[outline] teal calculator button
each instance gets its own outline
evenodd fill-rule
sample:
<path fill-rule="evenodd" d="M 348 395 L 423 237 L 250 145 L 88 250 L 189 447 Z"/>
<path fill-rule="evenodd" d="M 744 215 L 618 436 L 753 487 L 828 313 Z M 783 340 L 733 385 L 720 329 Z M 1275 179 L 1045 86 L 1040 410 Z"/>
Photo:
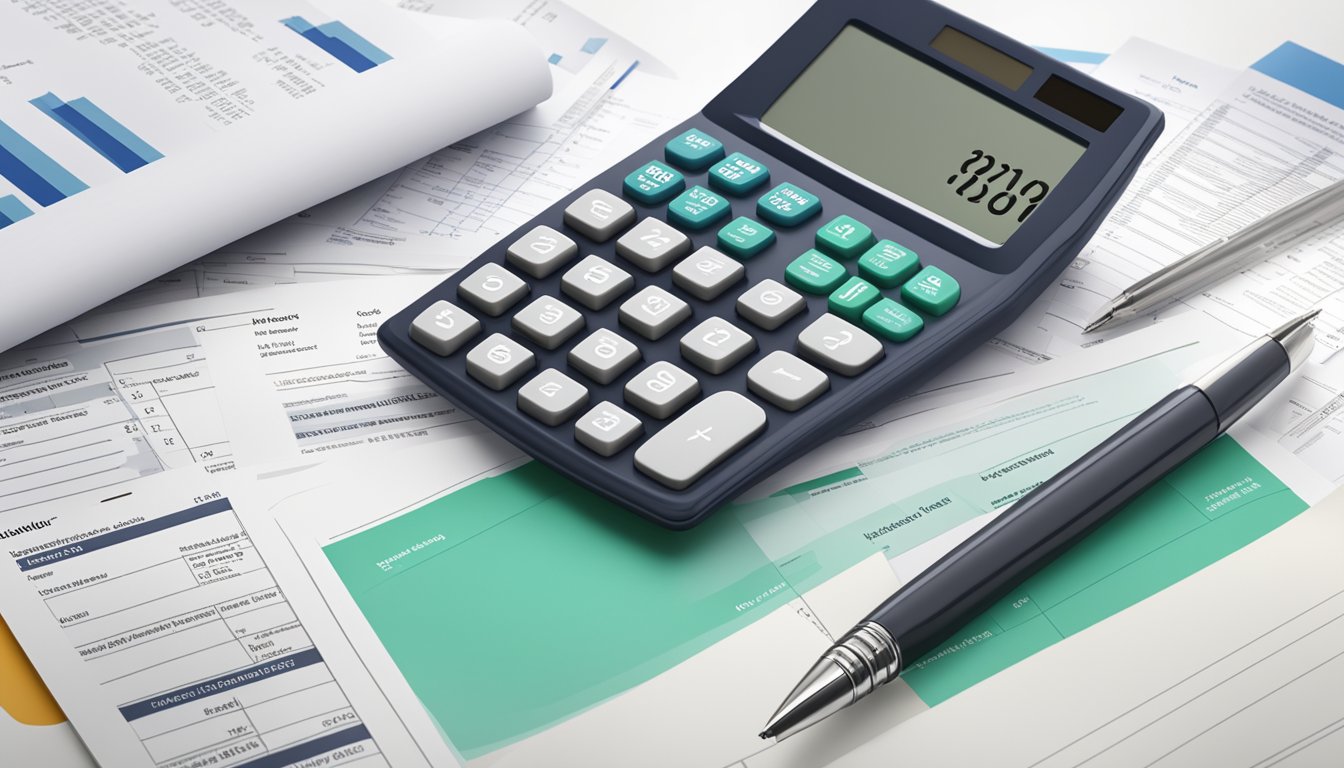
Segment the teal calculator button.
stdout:
<path fill-rule="evenodd" d="M 748 217 L 740 216 L 718 231 L 717 240 L 720 249 L 737 258 L 744 259 L 752 257 L 770 245 L 775 240 L 775 232 L 764 225 Z"/>
<path fill-rule="evenodd" d="M 725 153 L 724 146 L 719 140 L 698 129 L 691 129 L 665 144 L 665 156 L 668 161 L 684 169 L 698 171 L 706 168 L 723 158 Z"/>
<path fill-rule="evenodd" d="M 839 215 L 816 232 L 815 242 L 818 247 L 834 255 L 844 258 L 854 258 L 866 251 L 874 242 L 874 236 L 871 228 L 847 215 Z"/>
<path fill-rule="evenodd" d="M 892 299 L 884 298 L 866 309 L 862 316 L 863 325 L 876 334 L 895 342 L 903 342 L 914 336 L 923 328 L 924 322 L 917 314 Z"/>
<path fill-rule="evenodd" d="M 775 224 L 790 227 L 799 225 L 812 216 L 820 212 L 821 206 L 819 198 L 794 184 L 787 182 L 780 184 L 759 198 L 757 206 L 757 212 L 759 216 Z"/>
<path fill-rule="evenodd" d="M 668 200 L 685 189 L 685 177 L 680 172 L 657 160 L 653 160 L 645 164 L 625 178 L 623 186 L 625 192 L 628 196 L 645 205 L 656 205 Z"/>
<path fill-rule="evenodd" d="M 864 312 L 881 298 L 877 287 L 856 276 L 850 278 L 839 288 L 832 292 L 828 298 L 828 309 L 833 313 L 853 323 L 859 323 Z"/>
<path fill-rule="evenodd" d="M 768 181 L 770 176 L 769 169 L 761 163 L 739 152 L 734 152 L 711 169 L 708 176 L 710 185 L 715 188 L 734 195 L 745 195 L 756 189 Z"/>
<path fill-rule="evenodd" d="M 945 272 L 933 266 L 927 266 L 902 286 L 901 295 L 904 300 L 918 309 L 934 316 L 940 316 L 946 313 L 958 302 L 960 295 L 960 287 L 957 281 Z"/>
<path fill-rule="evenodd" d="M 685 191 L 669 204 L 668 215 L 672 224 L 688 229 L 695 230 L 706 228 L 727 216 L 731 209 L 729 202 L 720 194 L 697 185 Z"/>
<path fill-rule="evenodd" d="M 805 292 L 820 295 L 829 293 L 839 286 L 848 276 L 845 268 L 842 264 L 814 249 L 810 249 L 786 267 L 785 274 L 787 282 Z"/>
<path fill-rule="evenodd" d="M 906 281 L 918 271 L 920 264 L 916 253 L 890 240 L 884 239 L 879 241 L 865 252 L 857 262 L 860 275 L 882 288 L 893 288 Z"/>

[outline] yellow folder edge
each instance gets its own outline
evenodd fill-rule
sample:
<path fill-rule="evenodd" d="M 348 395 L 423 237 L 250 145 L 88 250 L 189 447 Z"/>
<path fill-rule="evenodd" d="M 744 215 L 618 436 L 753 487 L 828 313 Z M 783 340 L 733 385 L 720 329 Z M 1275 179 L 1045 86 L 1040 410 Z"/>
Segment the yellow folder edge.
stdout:
<path fill-rule="evenodd" d="M 19 723 L 36 726 L 57 724 L 65 721 L 66 717 L 50 693 L 4 621 L 0 617 L 0 707 Z"/>

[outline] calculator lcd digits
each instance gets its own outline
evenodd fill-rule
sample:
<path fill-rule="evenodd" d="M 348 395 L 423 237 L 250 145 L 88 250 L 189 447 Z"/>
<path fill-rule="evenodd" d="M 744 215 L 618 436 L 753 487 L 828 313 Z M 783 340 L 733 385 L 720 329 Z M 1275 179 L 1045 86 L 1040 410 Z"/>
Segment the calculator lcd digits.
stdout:
<path fill-rule="evenodd" d="M 1062 271 L 1096 230 L 1162 129 L 1160 111 L 929 1 L 821 0 L 750 68 L 702 111 L 565 198 L 384 324 L 378 338 L 392 358 L 524 450 L 600 494 L 663 526 L 686 529 L 767 474 L 899 397 L 1005 328 Z"/>

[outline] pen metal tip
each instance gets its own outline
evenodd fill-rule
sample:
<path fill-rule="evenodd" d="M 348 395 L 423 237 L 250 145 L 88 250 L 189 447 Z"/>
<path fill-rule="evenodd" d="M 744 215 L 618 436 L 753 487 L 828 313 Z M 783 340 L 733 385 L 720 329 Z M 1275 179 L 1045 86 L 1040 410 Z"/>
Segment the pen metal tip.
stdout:
<path fill-rule="evenodd" d="M 1113 317 L 1109 312 L 1105 312 L 1100 316 L 1092 320 L 1084 327 L 1082 332 L 1085 334 L 1091 333 L 1105 326 Z"/>

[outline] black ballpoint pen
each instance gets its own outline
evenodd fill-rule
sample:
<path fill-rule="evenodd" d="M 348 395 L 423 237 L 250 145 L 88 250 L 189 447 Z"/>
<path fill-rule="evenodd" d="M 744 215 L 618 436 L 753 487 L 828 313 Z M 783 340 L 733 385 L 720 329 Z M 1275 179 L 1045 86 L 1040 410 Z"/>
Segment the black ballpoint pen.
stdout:
<path fill-rule="evenodd" d="M 767 723 L 760 738 L 784 739 L 853 703 L 904 672 L 906 662 L 916 660 L 1111 516 L 1115 511 L 1225 431 L 1304 361 L 1313 346 L 1312 323 L 1319 310 L 1300 316 L 1252 342 L 1192 384 L 1177 389 L 1039 487 L 905 585 L 831 647 L 806 674 Z"/>

